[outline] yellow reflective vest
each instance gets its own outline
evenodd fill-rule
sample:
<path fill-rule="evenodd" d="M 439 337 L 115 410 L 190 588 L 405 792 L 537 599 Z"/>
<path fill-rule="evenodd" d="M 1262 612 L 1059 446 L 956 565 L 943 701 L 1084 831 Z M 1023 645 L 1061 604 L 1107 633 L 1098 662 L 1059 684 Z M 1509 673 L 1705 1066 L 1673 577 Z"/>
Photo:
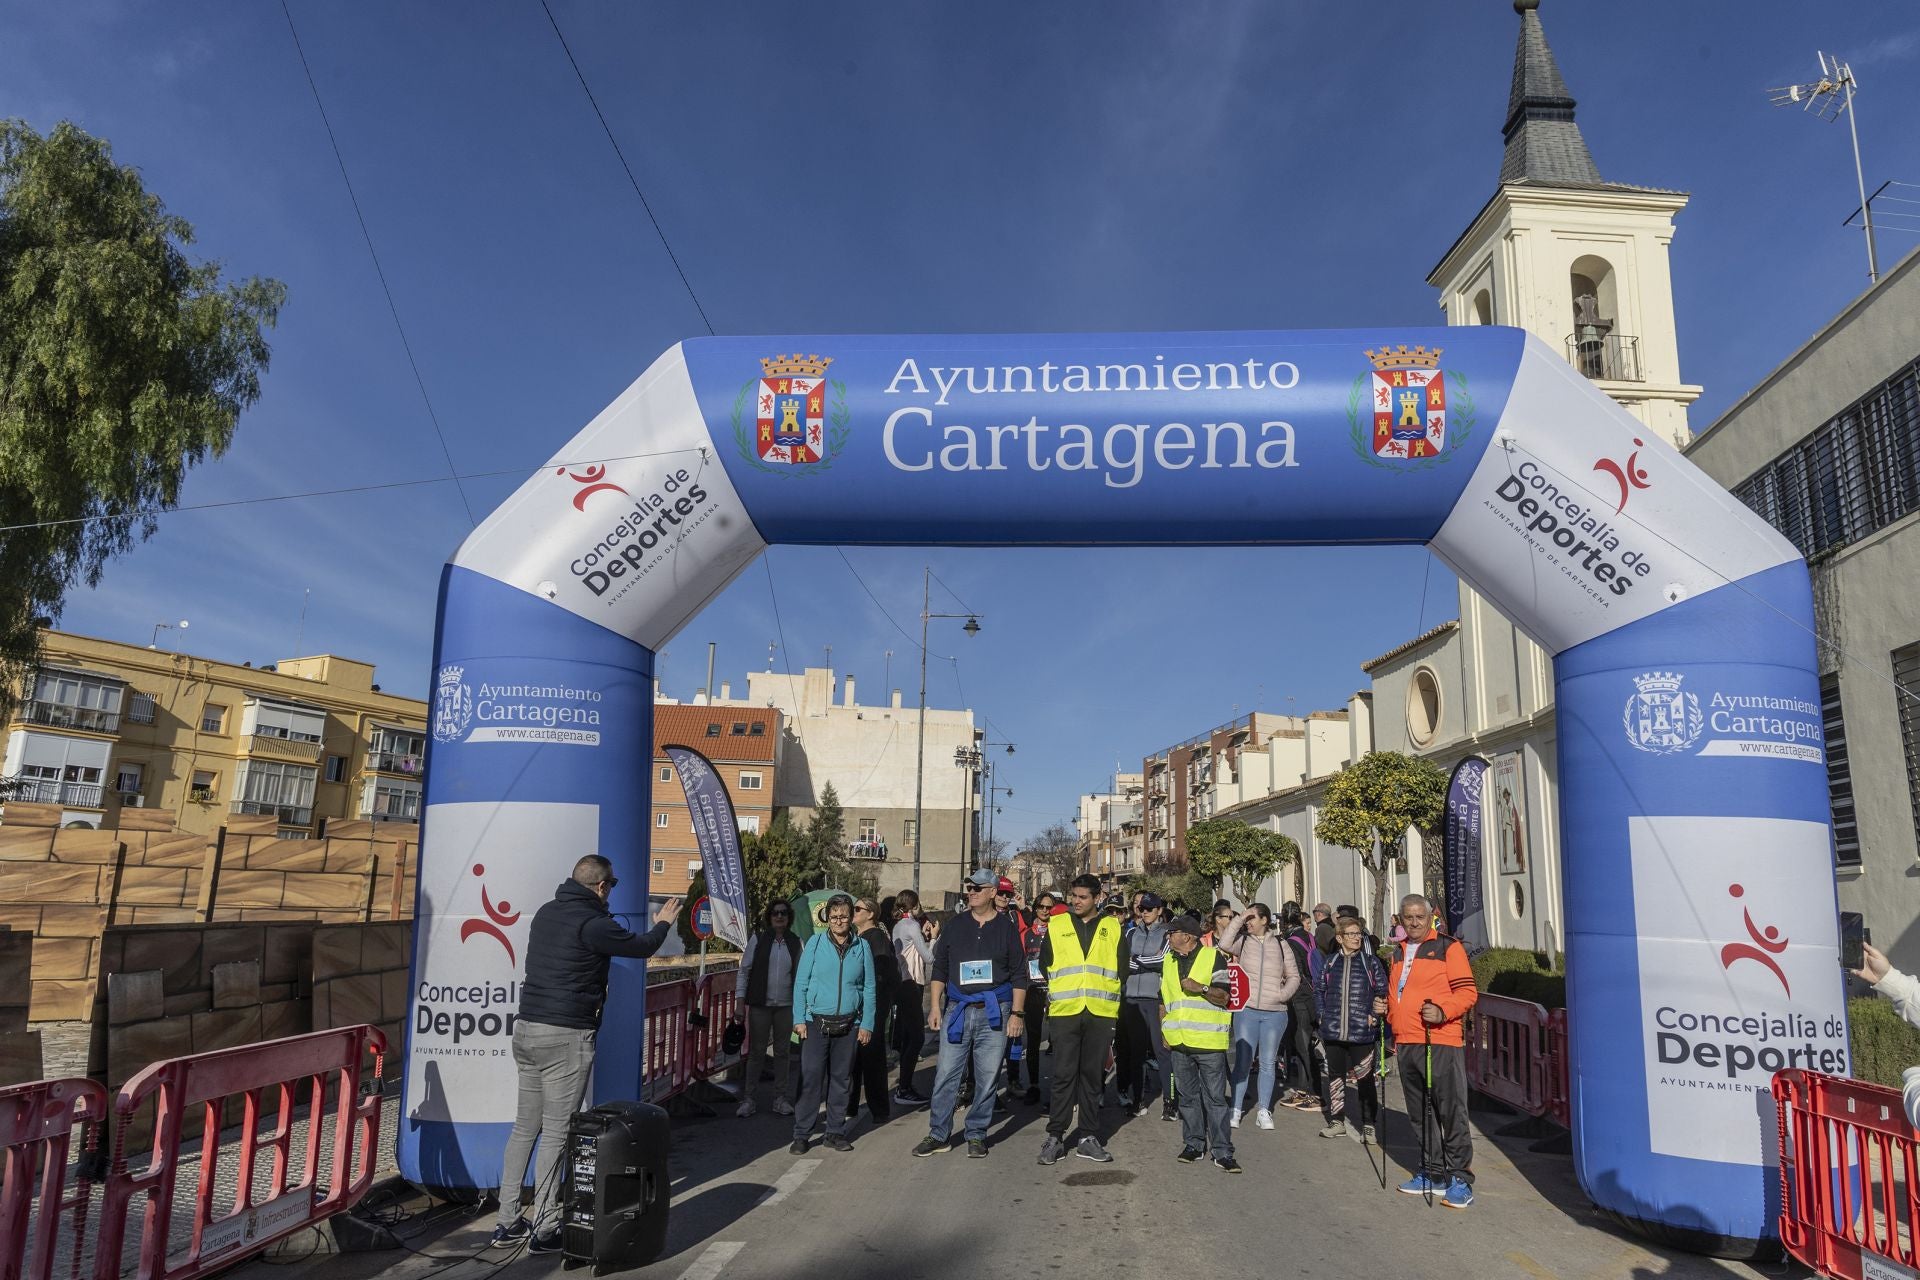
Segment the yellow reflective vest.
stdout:
<path fill-rule="evenodd" d="M 1228 1049 L 1230 1040 L 1231 1012 L 1210 1002 L 1200 995 L 1190 995 L 1181 989 L 1177 956 L 1169 949 L 1163 961 L 1161 988 L 1163 1010 L 1162 1031 L 1169 1045 L 1208 1051 Z M 1194 953 L 1187 976 L 1204 988 L 1211 980 L 1218 955 L 1216 948 L 1201 946 Z"/>
<path fill-rule="evenodd" d="M 1071 914 L 1055 917 L 1049 925 L 1048 936 L 1053 964 L 1048 972 L 1048 1016 L 1068 1016 L 1086 1011 L 1100 1017 L 1118 1019 L 1123 979 L 1119 971 L 1120 922 L 1103 914 L 1096 924 L 1090 951 L 1083 955 Z"/>

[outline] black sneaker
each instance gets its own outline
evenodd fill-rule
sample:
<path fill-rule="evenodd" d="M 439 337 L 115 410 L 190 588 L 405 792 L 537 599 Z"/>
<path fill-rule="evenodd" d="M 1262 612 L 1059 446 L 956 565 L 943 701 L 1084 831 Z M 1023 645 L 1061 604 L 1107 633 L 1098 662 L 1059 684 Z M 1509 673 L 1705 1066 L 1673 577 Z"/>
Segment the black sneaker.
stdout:
<path fill-rule="evenodd" d="M 516 1246 L 527 1239 L 531 1234 L 531 1226 L 524 1218 L 520 1218 L 510 1225 L 504 1226 L 496 1225 L 489 1240 L 490 1247 L 499 1248 L 508 1248 Z"/>
<path fill-rule="evenodd" d="M 562 1231 L 558 1226 L 549 1231 L 534 1235 L 529 1248 L 530 1253 L 539 1254 L 560 1252 L 563 1248 Z"/>
<path fill-rule="evenodd" d="M 789 1145 L 789 1153 L 795 1155 L 805 1155 L 808 1150 L 808 1144 L 806 1139 L 796 1139 Z"/>
<path fill-rule="evenodd" d="M 1038 1158 L 1038 1163 L 1042 1165 L 1053 1165 L 1067 1152 L 1066 1142 L 1061 1138 L 1050 1134 L 1045 1139 Z"/>
<path fill-rule="evenodd" d="M 968 1140 L 966 1145 L 968 1158 L 985 1158 L 988 1154 L 988 1148 L 985 1140 Z"/>
<path fill-rule="evenodd" d="M 1161 1117 L 1162 1121 L 1170 1122 L 1178 1119 L 1178 1111 L 1176 1102 L 1170 1099 L 1163 1104 Z"/>
<path fill-rule="evenodd" d="M 853 1145 L 848 1138 L 843 1135 L 831 1134 L 824 1138 L 822 1144 L 825 1148 L 838 1152 L 849 1152 L 853 1150 Z"/>
<path fill-rule="evenodd" d="M 929 1135 L 913 1148 L 911 1154 L 916 1157 L 926 1157 L 949 1150 L 951 1144 L 949 1139 L 940 1139 Z"/>
<path fill-rule="evenodd" d="M 1196 1163 L 1203 1158 L 1204 1152 L 1197 1148 L 1187 1147 L 1181 1150 L 1177 1157 L 1178 1161 L 1184 1164 L 1191 1164 Z"/>
<path fill-rule="evenodd" d="M 1215 1166 L 1231 1174 L 1238 1174 L 1243 1172 L 1242 1168 L 1234 1158 L 1230 1156 L 1216 1157 L 1213 1162 Z"/>

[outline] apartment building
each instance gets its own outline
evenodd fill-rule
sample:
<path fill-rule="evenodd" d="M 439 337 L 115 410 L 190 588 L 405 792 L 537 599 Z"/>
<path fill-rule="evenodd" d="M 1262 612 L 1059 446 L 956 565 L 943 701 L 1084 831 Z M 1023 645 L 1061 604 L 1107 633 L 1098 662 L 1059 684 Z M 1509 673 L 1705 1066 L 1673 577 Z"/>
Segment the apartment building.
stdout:
<path fill-rule="evenodd" d="M 257 667 L 50 630 L 42 631 L 43 662 L 20 693 L 11 715 L 1 776 L 8 799 L 61 806 L 64 826 L 114 827 L 126 808 L 163 809 L 185 831 L 212 832 L 233 814 L 274 816 L 283 839 L 311 839 L 326 818 L 418 821 L 425 773 L 427 708 L 424 701 L 387 694 L 374 681 L 374 666 L 332 654 L 290 659 Z"/>
<path fill-rule="evenodd" d="M 1143 870 L 1141 833 L 1145 783 L 1141 773 L 1116 773 L 1112 790 L 1105 793 L 1089 793 L 1079 797 L 1077 822 L 1080 838 L 1080 869 L 1121 884 Z"/>
<path fill-rule="evenodd" d="M 1264 751 L 1269 738 L 1278 731 L 1301 731 L 1294 718 L 1253 711 L 1144 758 L 1141 772 L 1144 807 L 1140 870 L 1157 873 L 1185 870 L 1187 864 L 1186 832 L 1190 826 L 1213 817 L 1220 807 L 1216 790 L 1219 785 L 1239 786 L 1242 755 Z"/>
<path fill-rule="evenodd" d="M 702 861 L 681 781 L 664 749 L 668 745 L 690 747 L 707 757 L 724 783 L 742 833 L 759 833 L 771 824 L 776 805 L 776 781 L 783 754 L 782 713 L 775 708 L 655 703 L 652 788 L 654 829 L 651 833 L 649 890 L 654 894 L 683 894 Z"/>

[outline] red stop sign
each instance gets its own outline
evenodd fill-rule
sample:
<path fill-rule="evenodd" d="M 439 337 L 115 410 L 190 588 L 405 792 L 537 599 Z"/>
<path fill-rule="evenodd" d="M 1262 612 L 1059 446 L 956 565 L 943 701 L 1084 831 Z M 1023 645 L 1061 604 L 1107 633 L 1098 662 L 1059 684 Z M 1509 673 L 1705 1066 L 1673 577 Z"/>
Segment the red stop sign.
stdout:
<path fill-rule="evenodd" d="M 1227 970 L 1231 984 L 1229 1010 L 1236 1012 L 1245 1008 L 1250 997 L 1250 981 L 1245 971 L 1236 960 L 1228 959 Z"/>

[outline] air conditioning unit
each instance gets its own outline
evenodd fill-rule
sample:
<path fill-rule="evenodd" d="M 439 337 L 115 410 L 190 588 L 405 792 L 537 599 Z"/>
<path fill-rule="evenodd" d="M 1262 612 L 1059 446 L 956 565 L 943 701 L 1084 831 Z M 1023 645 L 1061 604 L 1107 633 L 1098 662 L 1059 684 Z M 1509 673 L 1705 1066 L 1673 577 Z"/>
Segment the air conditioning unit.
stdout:
<path fill-rule="evenodd" d="M 115 793 L 122 806 L 137 808 L 144 807 L 144 797 L 140 792 L 126 791 L 120 791 Z"/>

